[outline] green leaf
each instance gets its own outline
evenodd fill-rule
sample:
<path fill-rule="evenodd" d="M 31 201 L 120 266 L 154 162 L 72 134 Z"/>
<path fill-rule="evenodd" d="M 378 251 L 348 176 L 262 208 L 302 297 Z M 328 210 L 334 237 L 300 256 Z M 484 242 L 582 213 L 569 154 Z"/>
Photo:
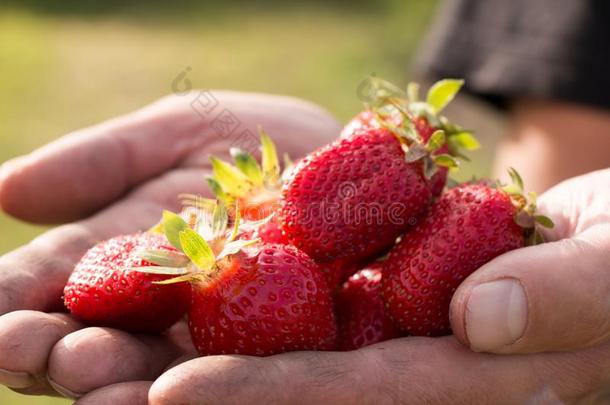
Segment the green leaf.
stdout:
<path fill-rule="evenodd" d="M 167 267 L 183 267 L 189 264 L 189 259 L 183 253 L 167 250 L 155 250 L 151 249 L 149 250 L 143 250 L 138 252 L 136 255 L 145 260 L 158 266 Z"/>
<path fill-rule="evenodd" d="M 254 221 L 242 221 L 239 225 L 239 229 L 242 231 L 246 232 L 255 230 L 267 223 L 275 216 L 275 213 L 273 213 L 262 219 Z"/>
<path fill-rule="evenodd" d="M 479 149 L 481 145 L 471 132 L 464 131 L 449 135 L 449 141 L 451 145 L 459 149 L 471 150 L 475 150 Z"/>
<path fill-rule="evenodd" d="M 533 228 L 535 224 L 535 218 L 530 215 L 527 212 L 521 211 L 514 216 L 515 223 L 521 227 L 526 229 Z"/>
<path fill-rule="evenodd" d="M 430 157 L 431 156 L 427 156 L 423 159 L 424 167 L 424 175 L 426 179 L 430 179 L 438 170 L 438 166 L 435 163 Z"/>
<path fill-rule="evenodd" d="M 426 145 L 426 149 L 431 153 L 437 150 L 442 147 L 445 143 L 446 141 L 445 132 L 442 130 L 435 130 L 428 141 Z"/>
<path fill-rule="evenodd" d="M 217 199 L 228 205 L 232 204 L 233 198 L 225 193 L 220 184 L 212 177 L 207 177 L 206 180 L 209 187 Z"/>
<path fill-rule="evenodd" d="M 147 232 L 155 234 L 164 234 L 163 222 L 162 220 L 155 224 L 154 226 L 147 230 Z"/>
<path fill-rule="evenodd" d="M 207 242 L 196 232 L 189 228 L 187 228 L 180 232 L 180 241 L 184 252 L 199 269 L 204 270 L 210 269 L 216 262 L 214 254 Z"/>
<path fill-rule="evenodd" d="M 464 81 L 459 79 L 444 79 L 435 83 L 429 90 L 427 96 L 427 103 L 429 104 L 436 114 L 440 113 L 446 106 L 450 102 L 451 102 L 464 83 Z"/>
<path fill-rule="evenodd" d="M 376 97 L 378 102 L 384 103 L 391 99 L 396 98 L 400 98 L 404 99 L 407 95 L 404 90 L 400 88 L 392 83 L 383 79 L 376 77 L 371 77 L 371 82 L 376 92 Z"/>
<path fill-rule="evenodd" d="M 516 184 L 512 183 L 514 184 L 509 184 L 501 187 L 501 189 L 505 192 L 510 195 L 522 195 L 522 192 L 523 190 L 519 188 Z"/>
<path fill-rule="evenodd" d="M 237 148 L 231 148 L 230 152 L 234 159 L 235 163 L 237 167 L 250 181 L 250 182 L 256 186 L 259 186 L 263 184 L 263 175 L 261 167 L 252 155 L 241 149 Z"/>
<path fill-rule="evenodd" d="M 251 184 L 246 176 L 237 168 L 221 160 L 214 157 L 211 157 L 213 172 L 213 177 L 225 193 L 238 198 L 246 195 L 251 189 Z"/>
<path fill-rule="evenodd" d="M 151 266 L 144 266 L 140 267 L 137 267 L 125 269 L 126 270 L 150 274 L 165 275 L 181 275 L 188 274 L 188 269 L 184 267 L 173 267 Z"/>
<path fill-rule="evenodd" d="M 554 227 L 554 223 L 549 217 L 542 215 L 538 215 L 534 216 L 536 223 L 537 223 L 546 228 L 551 229 Z"/>
<path fill-rule="evenodd" d="M 428 156 L 428 152 L 426 148 L 421 145 L 415 143 L 412 147 L 408 148 L 408 149 L 405 155 L 405 160 L 407 163 L 411 163 L 419 160 L 427 156 Z"/>
<path fill-rule="evenodd" d="M 163 214 L 162 225 L 166 236 L 171 245 L 180 250 L 182 250 L 182 246 L 180 240 L 180 234 L 183 230 L 188 229 L 188 224 L 179 215 L 174 213 L 170 211 L 164 211 Z"/>
<path fill-rule="evenodd" d="M 265 183 L 272 185 L 276 184 L 280 178 L 280 167 L 275 146 L 270 137 L 265 133 L 263 129 L 259 127 L 262 149 L 262 167 Z"/>
<path fill-rule="evenodd" d="M 238 239 L 240 240 L 235 240 L 226 244 L 223 249 L 219 254 L 217 259 L 219 260 L 230 255 L 235 254 L 239 252 L 245 247 L 259 242 L 261 240 L 257 239 L 248 240 L 242 239 Z"/>
<path fill-rule="evenodd" d="M 214 238 L 216 238 L 223 235 L 227 228 L 228 222 L 228 213 L 225 205 L 221 203 L 217 203 L 213 210 L 212 229 L 212 234 Z"/>
<path fill-rule="evenodd" d="M 452 156 L 447 154 L 441 154 L 433 157 L 434 161 L 438 166 L 449 168 L 456 168 L 459 166 L 459 162 Z"/>
<path fill-rule="evenodd" d="M 419 101 L 419 98 L 420 86 L 418 83 L 414 82 L 410 82 L 407 86 L 407 95 L 409 102 L 414 103 Z"/>
<path fill-rule="evenodd" d="M 520 175 L 515 169 L 511 167 L 508 170 L 509 175 L 513 184 L 518 192 L 518 194 L 522 194 L 524 190 L 524 184 L 522 179 Z"/>
<path fill-rule="evenodd" d="M 197 280 L 197 275 L 195 274 L 187 273 L 187 274 L 176 277 L 170 279 L 158 281 L 153 281 L 153 284 L 163 285 L 176 284 L 174 283 L 184 282 L 188 282 L 192 281 Z"/>

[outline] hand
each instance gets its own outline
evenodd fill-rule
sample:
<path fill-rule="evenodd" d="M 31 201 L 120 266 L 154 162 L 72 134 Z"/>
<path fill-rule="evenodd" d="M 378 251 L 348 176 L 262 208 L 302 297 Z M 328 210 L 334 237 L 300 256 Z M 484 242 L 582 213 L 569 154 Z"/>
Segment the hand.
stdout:
<path fill-rule="evenodd" d="M 163 208 L 179 209 L 177 195 L 184 192 L 205 193 L 204 174 L 209 173 L 208 154 L 225 155 L 230 145 L 250 149 L 258 145 L 257 124 L 263 126 L 275 139 L 279 150 L 297 157 L 333 139 L 340 130 L 338 123 L 327 113 L 314 105 L 287 97 L 212 91 L 218 105 L 211 113 L 202 114 L 201 105 L 192 106 L 196 94 L 168 97 L 140 111 L 69 135 L 31 154 L 7 163 L 0 168 L 0 206 L 8 213 L 23 220 L 39 223 L 61 223 L 78 220 L 50 231 L 28 244 L 0 258 L 0 316 L 0 348 L 0 383 L 26 394 L 59 394 L 76 397 L 103 386 L 129 381 L 154 380 L 169 364 L 181 357 L 195 354 L 185 324 L 178 324 L 163 336 L 138 336 L 107 328 L 87 327 L 67 314 L 55 312 L 63 309 L 61 298 L 63 287 L 74 265 L 88 248 L 104 238 L 148 228 L 157 221 Z M 213 119 L 224 109 L 241 122 L 231 135 L 218 131 Z M 249 136 L 239 136 L 246 130 L 251 131 Z"/>
<path fill-rule="evenodd" d="M 467 279 L 455 293 L 451 307 L 452 325 L 456 336 L 437 338 L 403 338 L 374 345 L 357 351 L 341 353 L 295 352 L 264 358 L 241 356 L 215 356 L 192 359 L 169 369 L 150 386 L 141 382 L 110 386 L 82 398 L 82 403 L 96 404 L 104 398 L 129 398 L 135 402 L 149 400 L 151 404 L 204 403 L 208 404 L 281 403 L 383 404 L 388 403 L 431 404 L 600 403 L 610 401 L 610 276 L 610 169 L 572 179 L 554 188 L 540 198 L 541 210 L 554 219 L 556 227 L 545 235 L 553 242 L 508 253 L 485 265 Z"/>

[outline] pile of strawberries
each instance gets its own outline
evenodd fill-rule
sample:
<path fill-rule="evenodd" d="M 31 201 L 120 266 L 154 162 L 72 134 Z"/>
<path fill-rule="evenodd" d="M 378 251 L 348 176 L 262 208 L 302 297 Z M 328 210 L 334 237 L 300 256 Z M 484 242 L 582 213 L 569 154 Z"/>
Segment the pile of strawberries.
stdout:
<path fill-rule="evenodd" d="M 542 241 L 536 226 L 552 226 L 550 219 L 536 214 L 535 195 L 524 195 L 522 181 L 514 170 L 509 171 L 514 184 L 502 185 L 482 180 L 446 188 L 448 171 L 457 168 L 459 159 L 466 157 L 460 151 L 479 147 L 471 133 L 449 122 L 440 113 L 459 91 L 463 81 L 446 79 L 432 85 L 424 102 L 419 100 L 417 85 L 411 84 L 406 92 L 376 79 L 377 97 L 344 128 L 337 140 L 317 150 L 293 165 L 287 158 L 282 174 L 276 149 L 268 135 L 261 131 L 261 162 L 242 150 L 231 150 L 234 165 L 212 157 L 213 174 L 207 181 L 217 199 L 207 199 L 194 195 L 181 196 L 185 207 L 180 214 L 165 211 L 159 224 L 147 232 L 116 237 L 91 248 L 79 262 L 64 289 L 64 302 L 73 315 L 90 324 L 113 327 L 140 333 L 160 333 L 187 315 L 193 343 L 201 355 L 228 354 L 266 355 L 299 350 L 350 350 L 404 335 L 436 336 L 451 333 L 448 312 L 452 295 L 461 282 L 476 269 L 505 252 Z"/>

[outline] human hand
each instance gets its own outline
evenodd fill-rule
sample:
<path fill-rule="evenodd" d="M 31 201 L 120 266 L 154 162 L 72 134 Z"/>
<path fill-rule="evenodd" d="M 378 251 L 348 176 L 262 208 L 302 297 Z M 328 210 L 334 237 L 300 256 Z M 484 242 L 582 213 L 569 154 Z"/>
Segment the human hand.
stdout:
<path fill-rule="evenodd" d="M 88 248 L 103 239 L 148 228 L 159 219 L 162 208 L 178 209 L 177 194 L 186 192 L 206 194 L 204 176 L 209 171 L 208 154 L 223 156 L 231 145 L 251 149 L 256 145 L 258 124 L 274 137 L 279 150 L 297 157 L 333 139 L 341 128 L 328 113 L 309 103 L 285 97 L 218 91 L 211 91 L 219 105 L 207 115 L 193 109 L 191 96 L 170 96 L 142 110 L 69 135 L 28 155 L 7 163 L 0 168 L 0 206 L 8 213 L 23 220 L 38 223 L 59 223 L 78 221 L 50 231 L 26 245 L 0 258 L 0 316 L 0 358 L 0 383 L 26 394 L 59 394 L 76 397 L 102 386 L 128 381 L 153 380 L 171 363 L 181 356 L 195 354 L 185 324 L 179 324 L 162 336 L 139 336 L 108 328 L 87 327 L 67 314 L 57 312 L 63 309 L 61 298 L 63 287 L 74 265 Z M 221 111 L 229 111 L 240 123 L 232 133 L 220 130 L 214 119 Z M 246 129 L 251 135 L 241 136 Z"/>
<path fill-rule="evenodd" d="M 192 359 L 169 369 L 151 385 L 140 382 L 107 387 L 82 398 L 82 403 L 96 403 L 106 396 L 117 398 L 124 396 L 134 400 L 156 404 L 195 403 L 220 404 L 259 403 L 356 403 L 497 404 L 598 403 L 610 400 L 610 315 L 608 298 L 610 294 L 610 169 L 578 177 L 559 185 L 539 198 L 540 210 L 554 219 L 556 227 L 545 234 L 551 242 L 507 253 L 487 264 L 471 275 L 456 291 L 451 306 L 451 320 L 455 335 L 441 338 L 402 338 L 345 353 L 302 352 L 288 353 L 265 358 L 241 356 L 213 356 Z"/>

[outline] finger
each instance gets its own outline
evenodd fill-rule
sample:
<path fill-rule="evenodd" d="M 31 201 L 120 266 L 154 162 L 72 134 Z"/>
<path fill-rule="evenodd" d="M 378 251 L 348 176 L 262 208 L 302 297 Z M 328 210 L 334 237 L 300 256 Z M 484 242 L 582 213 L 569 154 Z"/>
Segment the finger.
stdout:
<path fill-rule="evenodd" d="M 155 381 L 149 392 L 149 402 L 154 405 L 184 403 L 229 404 L 252 403 L 356 403 L 363 404 L 398 403 L 455 404 L 574 403 L 607 384 L 607 369 L 610 364 L 610 349 L 608 345 L 577 353 L 540 354 L 527 356 L 505 356 L 474 353 L 460 344 L 452 337 L 439 338 L 411 338 L 389 341 L 356 351 L 340 353 L 295 352 L 266 358 L 239 356 L 215 356 L 196 359 L 171 369 Z"/>
<path fill-rule="evenodd" d="M 81 222 L 56 228 L 37 238 L 28 244 L 0 258 L 0 314 L 21 309 L 48 311 L 63 308 L 61 297 L 64 285 L 77 262 L 88 249 L 100 241 L 116 235 L 130 233 L 146 229 L 159 220 L 163 208 L 177 209 L 178 205 L 177 194 L 185 192 L 204 193 L 203 171 L 196 169 L 183 169 L 170 172 L 159 178 L 144 184 L 135 190 L 124 200 L 115 204 L 91 218 Z"/>
<path fill-rule="evenodd" d="M 60 223 L 84 217 L 112 202 L 136 185 L 163 172 L 176 167 L 203 148 L 210 149 L 210 143 L 217 143 L 216 149 L 224 150 L 233 143 L 256 142 L 256 128 L 258 124 L 284 137 L 299 137 L 302 147 L 315 147 L 332 138 L 338 131 L 338 124 L 328 113 L 313 105 L 293 98 L 254 94 L 214 91 L 202 93 L 193 92 L 193 96 L 170 96 L 137 112 L 73 133 L 50 144 L 29 155 L 17 159 L 4 165 L 0 177 L 0 207 L 8 213 L 21 219 L 41 223 Z M 208 97 L 215 107 L 211 112 L 208 107 L 201 110 L 201 96 Z"/>
<path fill-rule="evenodd" d="M 91 391 L 104 386 L 122 382 L 141 380 L 153 380 L 160 375 L 167 365 L 185 353 L 184 349 L 169 336 L 150 336 L 140 335 L 136 336 L 122 331 L 106 328 L 91 327 L 76 332 L 66 336 L 55 345 L 50 354 L 48 362 L 48 379 L 53 387 L 59 392 L 68 397 L 77 398 Z"/>
<path fill-rule="evenodd" d="M 148 391 L 152 383 L 148 381 L 135 381 L 133 382 L 128 382 L 115 384 L 97 389 L 82 397 L 75 402 L 75 405 L 104 405 L 108 404 L 117 405 L 147 405 Z"/>
<path fill-rule="evenodd" d="M 610 314 L 608 298 L 610 294 L 610 279 L 607 275 L 610 258 L 610 227 L 595 227 L 582 233 L 577 237 L 510 252 L 485 265 L 467 279 L 457 290 L 451 303 L 451 317 L 454 333 L 475 351 L 487 351 L 501 353 L 526 353 L 544 351 L 567 350 L 591 346 L 610 338 Z"/>
<path fill-rule="evenodd" d="M 52 394 L 53 390 L 46 381 L 46 370 L 48 355 L 58 340 L 82 327 L 80 323 L 65 314 L 49 314 L 32 311 L 16 311 L 0 317 L 0 384 L 23 392 L 41 394 Z"/>

